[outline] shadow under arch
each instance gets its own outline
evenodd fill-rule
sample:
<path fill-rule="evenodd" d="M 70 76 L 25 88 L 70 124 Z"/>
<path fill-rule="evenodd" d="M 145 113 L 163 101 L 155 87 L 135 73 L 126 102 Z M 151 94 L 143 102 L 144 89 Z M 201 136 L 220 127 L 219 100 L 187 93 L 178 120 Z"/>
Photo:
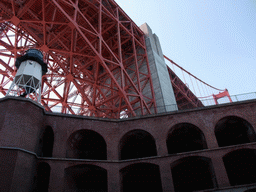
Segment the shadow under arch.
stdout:
<path fill-rule="evenodd" d="M 80 130 L 76 131 L 70 135 L 67 141 L 67 147 L 66 156 L 67 158 L 86 159 L 106 160 L 107 158 L 107 148 L 106 143 L 103 137 L 98 133 L 94 131 L 85 129 Z"/>
<path fill-rule="evenodd" d="M 39 156 L 46 157 L 52 157 L 53 148 L 54 140 L 54 134 L 53 130 L 51 126 L 46 126 L 45 129 L 44 129 L 39 141 Z"/>
<path fill-rule="evenodd" d="M 255 133 L 253 128 L 251 124 L 245 120 L 239 117 L 233 116 L 228 116 L 223 118 L 218 121 L 215 127 L 215 134 L 219 147 L 234 145 L 240 144 L 253 142 L 256 141 Z"/>
<path fill-rule="evenodd" d="M 130 165 L 129 165 L 120 170 L 122 183 L 122 192 L 129 192 L 133 191 L 134 192 L 151 191 L 158 192 L 162 192 L 162 187 L 160 174 L 159 167 L 158 165 L 147 163 L 138 163 Z"/>
<path fill-rule="evenodd" d="M 107 172 L 108 171 L 103 168 L 94 165 L 82 164 L 83 165 L 78 165 L 66 168 L 64 172 L 65 176 L 65 192 L 75 191 L 80 192 L 106 192 L 108 191 L 107 178 Z"/>
<path fill-rule="evenodd" d="M 188 123 L 181 123 L 172 127 L 170 132 L 168 134 L 166 142 L 167 147 L 168 151 L 168 154 L 172 154 L 184 152 L 207 149 L 207 145 L 205 137 L 202 131 L 196 126 L 192 124 Z"/>
<path fill-rule="evenodd" d="M 35 179 L 35 186 L 34 191 L 39 192 L 46 192 L 48 191 L 50 175 L 51 168 L 49 164 L 45 162 L 41 162 L 43 163 L 38 163 L 37 165 L 37 169 Z"/>
<path fill-rule="evenodd" d="M 209 158 L 198 156 L 194 156 L 192 157 L 187 157 L 180 159 L 176 161 L 171 164 L 171 169 L 172 173 L 175 192 L 189 192 L 214 188 L 218 187 L 217 186 L 217 182 L 215 177 L 215 173 L 213 167 L 211 159 Z"/>
<path fill-rule="evenodd" d="M 230 183 L 232 186 L 237 185 L 241 185 L 245 184 L 256 183 L 256 150 L 254 149 L 239 149 L 234 151 L 230 152 L 223 157 L 223 160 L 226 170 Z"/>
<path fill-rule="evenodd" d="M 157 154 L 155 140 L 151 134 L 143 130 L 136 129 L 128 132 L 122 137 L 119 143 L 119 158 L 120 160 L 131 159 L 141 158 L 145 157 L 156 156 Z"/>

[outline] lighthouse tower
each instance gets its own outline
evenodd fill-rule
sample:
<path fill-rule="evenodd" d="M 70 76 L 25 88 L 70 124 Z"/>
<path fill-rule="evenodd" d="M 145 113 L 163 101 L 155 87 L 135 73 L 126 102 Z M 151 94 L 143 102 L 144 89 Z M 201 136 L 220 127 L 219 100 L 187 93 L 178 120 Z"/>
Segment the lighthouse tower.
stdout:
<path fill-rule="evenodd" d="M 30 97 L 34 98 L 39 102 L 40 102 L 41 94 L 41 85 L 42 75 L 44 75 L 47 71 L 47 65 L 43 60 L 43 56 L 42 52 L 36 49 L 30 49 L 26 51 L 26 54 L 16 59 L 15 65 L 18 70 L 17 71 L 15 78 L 7 92 L 6 96 L 11 96 Z"/>

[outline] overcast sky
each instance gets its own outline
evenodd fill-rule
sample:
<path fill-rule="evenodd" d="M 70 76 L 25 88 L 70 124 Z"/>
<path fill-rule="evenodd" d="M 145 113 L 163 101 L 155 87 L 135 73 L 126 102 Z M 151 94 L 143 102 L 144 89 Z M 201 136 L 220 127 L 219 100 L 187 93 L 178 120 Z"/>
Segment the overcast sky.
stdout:
<path fill-rule="evenodd" d="M 213 86 L 222 89 L 228 88 L 230 95 L 233 95 L 252 92 L 256 92 L 255 84 L 256 82 L 256 0 L 115 0 L 120 6 L 138 26 L 146 22 L 156 34 L 159 38 L 162 46 L 163 53 L 175 62 L 199 78 Z"/>

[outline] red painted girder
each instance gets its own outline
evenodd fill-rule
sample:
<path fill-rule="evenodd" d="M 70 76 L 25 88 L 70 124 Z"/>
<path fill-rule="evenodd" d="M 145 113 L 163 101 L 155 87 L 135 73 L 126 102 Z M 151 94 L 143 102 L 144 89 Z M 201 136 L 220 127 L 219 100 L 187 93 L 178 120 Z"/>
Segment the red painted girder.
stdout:
<path fill-rule="evenodd" d="M 212 95 L 214 99 L 216 106 L 218 103 L 218 101 L 217 100 L 224 97 L 228 97 L 228 98 L 231 104 L 232 102 L 231 98 L 227 89 L 223 90 L 225 91 L 218 93 L 220 94 L 214 94 Z"/>
<path fill-rule="evenodd" d="M 32 25 L 28 26 L 25 25 L 23 29 L 28 30 L 33 37 L 42 45 L 42 41 L 44 45 L 46 43 L 47 43 L 46 39 L 46 34 L 45 34 L 48 29 L 47 30 L 46 24 L 49 26 L 53 26 L 53 24 L 45 22 L 44 17 L 43 15 L 44 24 L 43 22 L 43 31 L 44 29 L 43 36 L 43 42 L 42 40 L 37 37 L 39 36 L 41 32 L 40 33 L 41 28 L 36 25 Z M 130 79 L 130 77 L 125 70 L 127 69 L 124 67 L 119 71 L 121 72 L 126 76 L 126 80 L 125 80 L 129 85 L 128 84 L 130 90 L 132 90 L 136 91 L 139 96 L 141 96 L 141 90 L 143 90 L 140 86 L 137 88 L 138 84 L 144 80 L 139 80 L 135 83 L 133 83 L 133 78 L 135 78 L 137 72 L 137 76 L 139 74 L 138 69 L 138 64 L 137 66 L 137 71 L 134 71 L 134 73 Z M 114 64 L 120 65 L 120 63 L 118 63 L 118 55 L 115 53 L 111 51 L 117 49 L 115 48 L 110 48 L 105 42 L 104 46 L 105 46 L 104 51 L 108 50 L 108 52 L 113 56 L 106 58 L 102 57 L 107 60 L 113 60 L 110 62 L 116 63 Z M 56 36 L 56 38 L 60 44 L 64 49 L 68 50 L 69 48 L 70 47 L 66 46 L 65 41 L 68 41 L 68 39 L 63 38 L 59 35 Z M 103 92 L 98 91 L 97 95 L 96 93 L 96 89 L 97 91 L 98 86 L 94 86 L 93 92 L 93 99 L 95 103 L 97 97 L 101 96 L 100 95 L 100 94 L 104 95 Z M 130 35 L 134 35 L 135 42 L 136 41 L 138 40 L 135 38 L 139 38 L 139 42 L 136 42 L 141 45 L 139 46 L 143 46 L 144 45 L 140 43 L 142 38 L 143 38 L 143 35 L 140 37 L 135 34 L 129 34 L 129 31 L 126 26 L 124 29 L 121 27 L 118 29 L 126 30 L 127 28 L 129 36 Z M 74 68 L 72 64 L 70 67 L 67 72 L 67 69 L 65 65 L 61 67 L 66 73 L 67 74 L 69 70 L 73 73 L 72 70 L 78 70 Z M 39 17 L 34 14 L 33 10 L 28 9 L 28 13 L 31 14 L 34 18 L 38 19 L 40 16 Z M 124 43 L 119 42 L 124 40 L 122 38 L 120 41 L 120 37 L 118 42 L 113 42 L 113 45 L 110 46 L 116 45 L 119 44 L 119 47 L 124 44 Z M 70 58 L 69 59 L 71 64 L 71 61 L 74 57 L 72 56 L 74 56 L 72 51 L 67 51 L 68 54 L 70 54 Z M 60 61 L 58 57 L 55 62 L 56 62 L 61 66 L 64 62 Z M 111 75 L 109 77 L 109 72 L 107 69 L 106 77 L 108 76 L 105 81 L 107 82 L 107 79 L 112 78 Z M 39 31 L 32 32 L 28 27 L 32 27 L 33 26 L 33 28 L 39 30 Z M 88 33 L 93 34 L 95 33 L 90 33 L 90 32 L 92 28 L 89 30 L 82 28 L 81 29 L 86 31 Z M 52 20 L 54 24 L 58 23 L 53 20 L 58 17 L 54 17 L 53 15 Z M 117 81 L 111 80 L 111 86 L 114 86 L 113 82 L 118 83 Z M 113 100 L 114 103 L 118 102 L 118 100 L 122 101 L 122 99 L 115 99 L 116 101 Z M 87 73 L 89 75 L 90 71 L 84 70 L 83 73 Z M 58 68 L 53 66 L 52 70 L 57 70 Z M 47 3 L 45 6 L 49 8 L 50 3 Z M 90 19 L 94 16 L 88 18 L 88 22 L 93 21 Z M 42 6 L 44 7 L 44 2 L 48 2 L 51 2 L 49 1 L 43 1 Z M 40 14 L 44 15 L 45 11 L 43 10 Z M 83 50 L 87 49 L 89 47 L 85 46 L 84 46 Z M 67 95 L 64 94 L 63 97 L 67 99 Z M 115 89 L 119 87 L 115 85 L 112 89 L 114 88 Z M 88 39 L 88 41 L 92 43 L 92 39 Z M 121 110 L 121 102 L 119 105 L 119 109 Z M 120 53 L 120 49 L 119 52 L 119 58 L 121 57 Z M 33 6 L 28 6 L 29 8 L 33 8 Z M 27 14 L 25 10 L 23 15 Z M 55 43 L 55 40 L 52 40 L 52 43 Z M 67 88 L 69 85 L 64 84 Z M 64 32 L 63 30 L 63 34 L 66 34 L 65 30 Z M 136 61 L 138 61 L 138 58 L 135 58 Z M 56 9 L 53 11 L 57 13 Z M 137 28 L 136 33 L 139 32 Z M 102 40 L 98 42 L 100 43 L 99 44 L 103 41 Z M 77 47 L 72 45 L 71 45 L 71 47 Z M 76 79 L 76 75 L 75 74 L 74 79 Z M 141 109 L 143 106 L 143 104 L 141 104 Z M 100 15 L 98 19 L 101 19 Z M 30 20 L 26 20 L 27 23 Z M 112 42 L 108 41 L 106 42 L 112 43 Z M 97 40 L 93 40 L 95 43 L 96 41 Z M 89 53 L 87 54 L 91 54 L 93 52 Z M 94 77 L 96 81 L 97 78 Z M 14 6 L 11 7 L 14 9 Z M 78 9 L 76 9 L 77 11 L 78 13 Z M 22 22 L 22 18 L 20 21 Z M 152 87 L 152 83 L 150 86 Z M 36 23 L 37 21 L 33 22 Z M 37 5 L 39 5 L 38 2 Z M 102 4 L 99 5 L 102 6 Z M 133 29 L 133 27 L 130 28 Z M 102 49 L 99 50 L 102 51 Z M 151 100 L 154 101 L 154 99 Z M 137 102 L 137 100 L 134 101 Z M 120 24 L 122 23 L 121 21 Z M 72 43 L 74 42 L 73 40 Z M 114 70 L 113 73 L 114 75 Z M 114 93 L 109 93 L 112 94 Z M 145 101 L 144 104 L 146 103 Z"/>
<path fill-rule="evenodd" d="M 92 50 L 96 53 L 100 59 L 103 65 L 110 75 L 115 83 L 116 83 L 116 85 L 122 93 L 127 104 L 128 104 L 129 110 L 133 111 L 132 107 L 129 102 L 128 98 L 127 98 L 125 93 L 122 89 L 118 83 L 115 79 L 108 67 L 104 61 L 102 57 L 95 49 L 90 43 L 90 42 L 85 36 L 82 32 L 78 25 L 75 23 L 74 22 L 71 17 L 66 13 L 64 11 L 58 3 L 54 0 L 53 1 L 55 4 L 62 12 L 71 22 L 73 21 L 73 23 L 78 31 L 82 35 L 85 40 L 90 46 Z M 126 74 L 131 83 L 133 84 L 133 83 L 129 78 L 129 76 L 130 75 Z M 114 54 L 112 54 L 116 60 L 118 63 L 118 59 L 116 58 Z M 106 46 L 110 52 L 112 52 L 107 45 Z M 101 41 L 104 43 L 106 43 L 103 40 Z M 134 114 L 136 113 L 132 112 L 133 115 L 136 115 Z M 79 8 L 75 7 L 73 8 L 77 9 Z M 96 29 L 94 32 L 97 33 Z M 137 89 L 136 86 L 135 87 L 134 85 L 135 89 Z M 86 19 L 86 18 L 84 19 L 88 22 Z M 91 27 L 93 28 L 92 25 Z"/>

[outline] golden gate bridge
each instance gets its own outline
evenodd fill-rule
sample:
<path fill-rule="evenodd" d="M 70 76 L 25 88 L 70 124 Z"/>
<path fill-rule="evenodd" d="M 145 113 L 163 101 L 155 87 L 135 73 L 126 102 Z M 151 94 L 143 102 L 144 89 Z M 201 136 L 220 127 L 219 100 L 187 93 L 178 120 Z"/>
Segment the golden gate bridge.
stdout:
<path fill-rule="evenodd" d="M 149 64 L 144 33 L 113 0 L 0 0 L 0 98 L 5 96 L 14 78 L 17 71 L 14 64 L 16 58 L 23 55 L 27 49 L 34 48 L 41 50 L 44 55 L 44 60 L 48 65 L 48 72 L 42 77 L 41 103 L 47 111 L 59 112 L 67 114 L 112 118 L 120 118 L 124 112 L 128 117 L 158 113 L 159 106 L 156 105 L 154 89 Z M 232 102 L 226 89 L 218 89 L 206 83 L 184 69 L 166 56 L 164 56 L 174 93 L 177 104 L 179 110 L 201 107 L 208 105 L 203 99 L 211 98 L 216 105 L 221 97 L 228 97 L 230 102 Z M 29 98 L 34 99 L 33 93 Z M 177 76 L 179 70 L 181 75 Z"/>

